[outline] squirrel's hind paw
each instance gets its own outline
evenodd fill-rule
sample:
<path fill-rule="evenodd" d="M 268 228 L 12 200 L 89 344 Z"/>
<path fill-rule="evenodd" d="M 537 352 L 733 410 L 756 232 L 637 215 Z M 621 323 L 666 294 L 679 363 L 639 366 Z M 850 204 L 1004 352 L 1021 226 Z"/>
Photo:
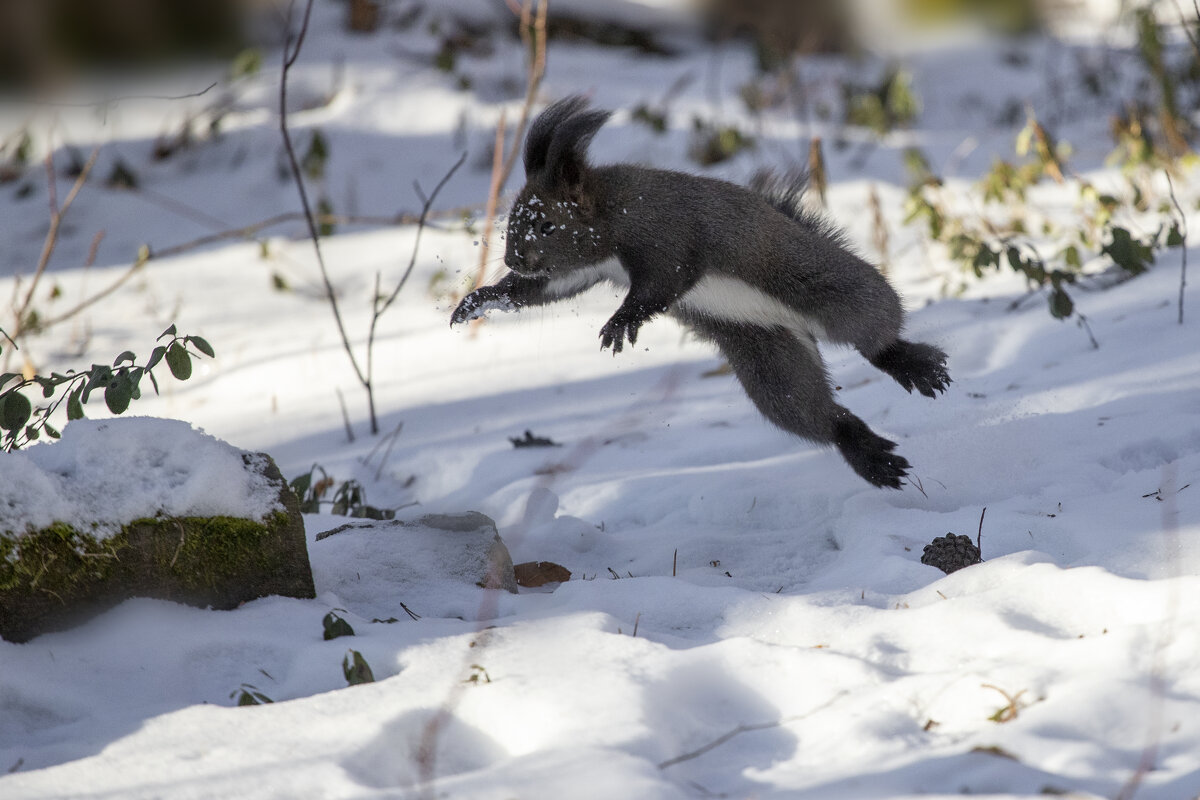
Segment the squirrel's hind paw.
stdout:
<path fill-rule="evenodd" d="M 933 398 L 939 392 L 944 392 L 952 381 L 946 367 L 947 354 L 939 348 L 926 344 L 898 340 L 869 360 L 873 365 L 891 376 L 904 388 L 911 393 L 915 389 L 922 395 Z"/>
<path fill-rule="evenodd" d="M 851 415 L 837 423 L 835 431 L 835 443 L 844 458 L 856 473 L 876 487 L 900 489 L 910 467 L 909 462 L 902 456 L 893 452 L 897 444 L 876 434 L 860 419 Z"/>

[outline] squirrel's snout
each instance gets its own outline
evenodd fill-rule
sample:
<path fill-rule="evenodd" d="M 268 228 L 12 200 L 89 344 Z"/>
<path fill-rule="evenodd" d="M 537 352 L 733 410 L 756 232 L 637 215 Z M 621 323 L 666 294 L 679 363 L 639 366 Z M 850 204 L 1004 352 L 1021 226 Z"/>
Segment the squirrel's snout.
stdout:
<path fill-rule="evenodd" d="M 538 266 L 537 261 L 536 254 L 532 254 L 527 256 L 523 253 L 515 251 L 511 251 L 506 253 L 504 261 L 507 267 L 520 274 L 529 274 L 537 271 Z"/>

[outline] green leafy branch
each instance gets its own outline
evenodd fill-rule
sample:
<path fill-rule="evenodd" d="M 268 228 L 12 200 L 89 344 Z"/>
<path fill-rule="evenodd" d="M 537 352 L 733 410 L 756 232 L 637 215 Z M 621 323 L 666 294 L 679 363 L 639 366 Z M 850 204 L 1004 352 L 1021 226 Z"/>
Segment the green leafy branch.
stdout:
<path fill-rule="evenodd" d="M 1056 141 L 1031 114 L 1027 126 L 1017 135 L 1016 152 L 1028 160 L 1018 165 L 999 159 L 976 186 L 985 208 L 981 214 L 968 215 L 952 213 L 943 182 L 931 173 L 919 153 L 906 156 L 915 180 L 906 204 L 906 224 L 923 222 L 931 239 L 946 246 L 949 255 L 977 278 L 1006 265 L 1027 279 L 1033 292 L 1046 289 L 1050 314 L 1061 320 L 1074 315 L 1076 309 L 1067 289 L 1082 274 L 1086 255 L 1100 257 L 1121 268 L 1129 278 L 1143 273 L 1155 262 L 1157 249 L 1183 247 L 1186 240 L 1177 218 L 1159 226 L 1155 232 L 1140 236 L 1113 220 L 1121 213 L 1146 212 L 1150 207 L 1149 197 L 1132 179 L 1129 198 L 1100 192 L 1093 184 L 1070 173 L 1066 160 L 1071 147 Z M 1080 195 L 1080 217 L 1068 222 L 1028 204 L 1027 191 L 1048 177 L 1060 184 L 1075 183 Z M 1038 244 L 1053 246 L 1053 256 L 1044 259 L 1038 250 Z M 1007 214 L 1001 219 L 998 210 Z"/>
<path fill-rule="evenodd" d="M 124 351 L 109 365 L 94 364 L 87 370 L 26 377 L 19 373 L 0 374 L 0 447 L 6 453 L 38 440 L 43 432 L 56 440 L 61 434 L 49 420 L 65 402 L 68 421 L 84 418 L 84 408 L 94 393 L 102 390 L 106 406 L 111 413 L 119 415 L 125 412 L 132 401 L 141 398 L 141 380 L 148 377 L 156 395 L 159 389 L 153 369 L 164 362 L 174 378 L 183 382 L 192 376 L 192 359 L 201 355 L 214 357 L 214 351 L 206 340 L 198 336 L 179 335 L 174 324 L 162 333 L 145 364 L 138 366 L 133 351 Z M 36 406 L 23 391 L 37 386 L 43 398 L 52 402 Z"/>

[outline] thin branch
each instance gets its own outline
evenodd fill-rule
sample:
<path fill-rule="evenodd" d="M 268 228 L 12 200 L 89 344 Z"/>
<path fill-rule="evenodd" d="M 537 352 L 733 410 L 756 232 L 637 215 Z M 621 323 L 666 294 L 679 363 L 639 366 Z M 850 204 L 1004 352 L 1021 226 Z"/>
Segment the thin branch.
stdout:
<path fill-rule="evenodd" d="M 15 321 L 10 340 L 14 340 L 20 337 L 24 331 L 27 314 L 40 280 L 46 270 L 57 243 L 61 223 L 88 177 L 97 159 L 99 152 L 98 146 L 93 151 L 77 177 L 74 184 L 60 207 L 57 202 L 52 154 L 47 154 L 46 161 L 50 201 L 50 223 L 39 259 L 29 286 L 22 300 L 13 306 Z"/>
<path fill-rule="evenodd" d="M 500 177 L 501 191 L 513 169 L 522 144 L 523 135 L 534 102 L 545 72 L 546 60 L 546 28 L 549 0 L 540 0 L 531 30 L 530 23 L 532 0 L 525 0 L 522 7 L 520 22 L 520 33 L 522 41 L 531 55 L 531 62 L 525 98 L 517 125 L 516 132 Z"/>
<path fill-rule="evenodd" d="M 497 132 L 495 155 L 487 205 L 489 210 L 485 223 L 480 261 L 473 284 L 476 289 L 483 284 L 486 267 L 487 243 L 494 225 L 494 215 L 499 197 L 514 167 L 522 145 L 531 110 L 545 72 L 546 62 L 546 21 L 548 12 L 549 0 L 540 0 L 535 17 L 532 10 L 534 0 L 523 0 L 519 25 L 519 33 L 530 58 L 525 98 L 509 150 L 502 164 L 498 160 L 503 148 L 505 118 L 502 113 Z"/>
<path fill-rule="evenodd" d="M 1184 297 L 1186 284 L 1188 237 L 1187 221 L 1176 195 L 1170 173 L 1164 170 L 1169 187 L 1170 197 L 1175 208 L 1179 215 L 1182 240 L 1181 253 L 1181 266 L 1180 283 L 1178 299 L 1178 324 L 1182 325 L 1184 318 Z"/>
<path fill-rule="evenodd" d="M 304 212 L 284 212 L 251 224 L 210 234 L 160 250 L 153 250 L 153 257 L 160 258 L 176 255 L 210 244 L 229 239 L 247 239 L 261 231 L 284 223 L 305 220 Z M 392 216 L 368 215 L 317 214 L 315 218 L 318 225 L 371 225 L 394 226 L 414 224 L 420 220 L 419 215 L 405 213 Z M 428 214 L 426 218 L 427 228 L 429 219 L 456 217 L 478 210 L 476 205 L 467 205 Z"/>
<path fill-rule="evenodd" d="M 976 549 L 980 552 L 980 557 L 982 558 L 981 542 L 982 536 L 982 528 L 985 514 L 986 514 L 987 507 L 983 507 L 978 526 L 976 545 Z"/>
<path fill-rule="evenodd" d="M 1196 61 L 1200 62 L 1200 42 L 1191 28 L 1183 10 L 1177 0 L 1173 0 L 1176 9 L 1180 18 L 1180 24 L 1195 54 Z M 1196 11 L 1197 17 L 1200 18 L 1200 4 L 1197 0 L 1193 0 L 1193 5 Z"/>
<path fill-rule="evenodd" d="M 468 154 L 464 151 L 459 158 L 441 179 L 430 194 L 428 198 L 424 198 L 419 185 L 415 185 L 416 192 L 424 201 L 421 211 L 416 220 L 417 228 L 416 237 L 410 259 L 405 271 L 396 287 L 377 312 L 381 314 L 392 304 L 407 281 L 414 267 L 421 235 L 426 225 L 432 206 L 441 190 L 460 167 L 465 163 Z"/>
<path fill-rule="evenodd" d="M 39 321 L 39 327 L 43 329 L 50 327 L 72 317 L 110 295 L 123 285 L 149 261 L 149 255 L 144 251 L 135 262 L 120 276 L 104 289 L 84 299 L 68 310 L 52 317 Z"/>
<path fill-rule="evenodd" d="M 778 727 L 805 719 L 829 707 L 847 693 L 844 689 L 825 702 L 803 714 L 796 715 L 764 723 L 745 725 L 740 725 L 709 743 L 692 751 L 667 760 L 658 764 L 660 770 L 698 757 L 716 748 L 741 734 Z"/>
<path fill-rule="evenodd" d="M 359 365 L 348 336 L 336 298 L 336 293 L 328 273 L 321 250 L 319 233 L 304 184 L 303 178 L 287 124 L 287 85 L 289 72 L 298 57 L 307 32 L 314 0 L 307 0 L 305 11 L 299 34 L 293 43 L 290 28 L 293 6 L 289 4 L 285 26 L 285 38 L 279 95 L 280 131 L 313 245 L 320 273 L 343 345 L 357 378 L 370 395 L 371 389 L 369 380 Z"/>
<path fill-rule="evenodd" d="M 217 86 L 219 82 L 214 81 L 202 90 L 180 95 L 125 95 L 110 97 L 97 101 L 90 101 L 76 102 L 43 100 L 35 98 L 32 102 L 36 105 L 50 107 L 72 108 L 109 107 L 123 101 L 132 100 L 161 100 L 172 101 L 198 97 L 207 93 Z"/>
<path fill-rule="evenodd" d="M 454 174 L 466 161 L 467 153 L 463 152 L 459 158 L 437 184 L 429 196 L 425 196 L 419 185 L 414 182 L 414 188 L 418 196 L 423 202 L 421 213 L 418 218 L 415 238 L 409 262 L 403 274 L 388 297 L 381 302 L 380 277 L 376 273 L 376 284 L 372 299 L 373 313 L 368 333 L 366 363 L 366 384 L 369 396 L 368 401 L 372 434 L 378 434 L 378 424 L 371 387 L 373 383 L 373 349 L 378 321 L 383 314 L 394 302 L 409 278 L 415 265 L 421 238 L 430 209 L 442 189 Z"/>
<path fill-rule="evenodd" d="M 505 121 L 505 114 L 502 110 L 496 131 L 493 152 L 492 172 L 485 214 L 485 221 L 480 242 L 480 257 L 472 289 L 476 289 L 483 285 L 485 278 L 486 267 L 491 238 L 494 228 L 495 218 L 501 186 L 502 164 L 501 160 L 504 143 Z"/>

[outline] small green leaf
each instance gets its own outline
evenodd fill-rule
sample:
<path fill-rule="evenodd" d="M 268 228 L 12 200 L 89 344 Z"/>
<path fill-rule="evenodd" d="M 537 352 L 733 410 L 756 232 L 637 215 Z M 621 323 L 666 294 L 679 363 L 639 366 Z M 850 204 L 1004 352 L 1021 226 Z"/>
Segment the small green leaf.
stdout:
<path fill-rule="evenodd" d="M 1166 244 L 1167 247 L 1177 247 L 1185 244 L 1185 239 L 1181 231 L 1179 223 L 1175 221 L 1172 225 L 1168 233 Z"/>
<path fill-rule="evenodd" d="M 132 351 L 126 350 L 116 357 L 113 363 L 114 367 L 120 366 L 123 361 L 127 361 L 132 364 L 135 361 L 136 357 Z"/>
<path fill-rule="evenodd" d="M 188 336 L 185 340 L 193 345 L 202 353 L 210 358 L 215 357 L 214 351 L 210 344 L 204 339 L 198 336 Z"/>
<path fill-rule="evenodd" d="M 289 485 L 291 489 L 298 499 L 303 500 L 308 493 L 312 480 L 312 472 L 310 472 L 299 476 L 291 481 Z"/>
<path fill-rule="evenodd" d="M 355 635 L 354 629 L 349 623 L 331 610 L 323 619 L 324 635 L 324 640 L 330 640 L 344 636 L 351 636 Z"/>
<path fill-rule="evenodd" d="M 255 74 L 261 69 L 263 60 L 261 51 L 256 48 L 247 48 L 238 53 L 235 57 L 230 67 L 230 78 L 234 80 Z"/>
<path fill-rule="evenodd" d="M 23 394 L 13 391 L 2 396 L 3 405 L 0 405 L 0 428 L 7 431 L 16 431 L 26 424 L 32 413 L 32 406 L 30 402 Z"/>
<path fill-rule="evenodd" d="M 358 651 L 352 649 L 347 652 L 343 662 L 343 672 L 349 686 L 375 682 L 373 672 L 363 657 Z"/>
<path fill-rule="evenodd" d="M 150 356 L 144 368 L 148 371 L 158 364 L 166 353 L 166 347 L 160 345 L 155 347 Z"/>
<path fill-rule="evenodd" d="M 28 441 L 36 441 L 39 437 L 39 431 L 34 425 L 30 425 L 25 427 L 25 435 Z"/>
<path fill-rule="evenodd" d="M 168 336 L 175 336 L 177 331 L 176 329 L 176 325 L 172 324 L 157 338 L 161 339 Z"/>
<path fill-rule="evenodd" d="M 1113 227 L 1110 232 L 1113 240 L 1102 248 L 1102 253 L 1110 257 L 1114 262 L 1132 275 L 1138 275 L 1147 270 L 1149 265 L 1154 262 L 1154 255 L 1151 248 L 1133 237 L 1127 229 L 1119 227 Z"/>
<path fill-rule="evenodd" d="M 120 415 L 129 407 L 132 396 L 134 386 L 126 374 L 122 373 L 115 376 L 105 389 L 105 401 L 108 408 L 113 414 Z"/>
<path fill-rule="evenodd" d="M 59 431 L 48 423 L 43 423 L 43 427 L 48 436 L 53 439 L 58 439 L 62 436 Z"/>
<path fill-rule="evenodd" d="M 2 389 L 5 384 L 14 378 L 18 379 L 22 377 L 20 373 L 5 373 L 0 376 L 0 389 Z"/>
<path fill-rule="evenodd" d="M 1066 264 L 1074 270 L 1080 270 L 1082 267 L 1082 262 L 1079 250 L 1075 245 L 1069 245 L 1063 252 L 1063 256 Z"/>
<path fill-rule="evenodd" d="M 237 696 L 237 706 L 245 706 L 274 703 L 274 701 L 260 691 L 255 686 L 248 684 L 243 684 L 240 688 L 231 693 L 230 698 Z"/>
<path fill-rule="evenodd" d="M 192 368 L 191 359 L 185 348 L 178 342 L 174 342 L 167 350 L 165 357 L 169 368 L 173 376 L 178 380 L 187 380 L 192 375 Z"/>
<path fill-rule="evenodd" d="M 81 383 L 69 396 L 67 409 L 68 421 L 71 421 L 84 418 L 84 413 L 81 398 L 84 388 Z"/>
<path fill-rule="evenodd" d="M 1073 302 L 1064 290 L 1057 286 L 1050 291 L 1049 299 L 1050 313 L 1057 319 L 1064 319 L 1071 316 L 1073 312 Z"/>
<path fill-rule="evenodd" d="M 323 178 L 329 154 L 329 149 L 327 141 L 321 129 L 314 129 L 312 135 L 308 149 L 301 159 L 300 163 L 303 170 L 308 177 L 313 180 L 319 180 Z"/>
<path fill-rule="evenodd" d="M 1011 268 L 1015 271 L 1022 271 L 1022 258 L 1019 249 L 1014 246 L 1008 246 L 1006 253 L 1007 259 Z"/>

